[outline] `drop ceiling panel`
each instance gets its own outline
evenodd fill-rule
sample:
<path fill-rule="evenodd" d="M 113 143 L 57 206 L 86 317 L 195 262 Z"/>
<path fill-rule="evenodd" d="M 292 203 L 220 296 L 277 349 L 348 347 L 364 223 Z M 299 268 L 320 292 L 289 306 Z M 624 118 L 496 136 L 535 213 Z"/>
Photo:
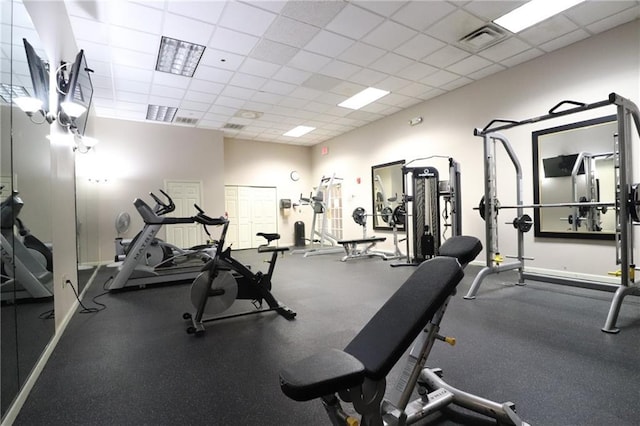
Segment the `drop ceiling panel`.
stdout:
<path fill-rule="evenodd" d="M 94 69 L 95 104 L 97 115 L 144 121 L 149 102 L 179 107 L 178 116 L 198 117 L 197 127 L 221 129 L 239 110 L 246 109 L 263 113 L 258 119 L 242 118 L 249 123 L 247 130 L 225 130 L 225 136 L 306 145 L 314 144 L 483 78 L 637 18 L 640 13 L 639 1 L 588 1 L 516 35 L 508 33 L 497 45 L 475 53 L 460 48 L 457 40 L 525 1 L 444 1 L 297 1 L 178 1 L 174 0 L 132 2 L 123 0 L 107 2 L 65 2 L 78 47 L 85 50 L 89 67 Z M 190 78 L 154 71 L 160 40 L 163 35 L 204 44 L 206 48 L 194 76 Z M 390 89 L 391 94 L 356 112 L 336 105 L 358 91 L 369 86 Z M 305 122 L 314 124 L 317 130 L 300 139 L 281 137 L 282 133 Z M 24 10 L 19 0 L 15 0 L 16 10 Z"/>

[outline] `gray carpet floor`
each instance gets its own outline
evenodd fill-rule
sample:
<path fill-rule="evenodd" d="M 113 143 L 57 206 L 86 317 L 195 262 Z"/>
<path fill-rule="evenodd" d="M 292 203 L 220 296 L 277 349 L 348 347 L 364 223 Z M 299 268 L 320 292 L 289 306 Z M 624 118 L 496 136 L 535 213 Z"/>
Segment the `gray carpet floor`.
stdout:
<path fill-rule="evenodd" d="M 343 348 L 384 302 L 412 272 L 412 267 L 392 268 L 381 259 L 363 259 L 340 263 L 340 254 L 309 257 L 288 254 L 279 259 L 274 276 L 273 295 L 299 314 L 291 322 L 272 312 L 209 323 L 203 336 L 188 335 L 182 313 L 193 310 L 189 298 L 189 285 L 162 286 L 101 296 L 98 300 L 108 307 L 99 313 L 75 315 L 16 420 L 15 425 L 321 425 L 330 424 L 319 401 L 301 403 L 290 400 L 279 390 L 278 373 L 283 366 L 328 347 Z M 637 425 L 640 420 L 640 299 L 628 296 L 617 321 L 622 330 L 617 336 L 601 332 L 613 294 L 531 281 L 525 286 L 515 286 L 516 273 L 508 272 L 486 278 L 474 302 L 462 298 L 480 268 L 471 264 L 444 318 L 441 332 L 457 338 L 457 346 L 436 343 L 427 365 L 443 368 L 445 381 L 459 388 L 500 402 L 513 400 L 522 419 L 533 425 Z M 91 298 L 101 293 L 104 280 L 115 271 L 103 266 L 85 296 L 85 305 L 91 306 Z M 430 418 L 433 424 L 485 424 L 455 413 Z M 256 269 L 267 270 L 261 255 L 251 250 L 233 253 Z M 391 372 L 387 386 L 392 386 L 402 366 Z M 237 301 L 230 310 L 253 308 Z"/>

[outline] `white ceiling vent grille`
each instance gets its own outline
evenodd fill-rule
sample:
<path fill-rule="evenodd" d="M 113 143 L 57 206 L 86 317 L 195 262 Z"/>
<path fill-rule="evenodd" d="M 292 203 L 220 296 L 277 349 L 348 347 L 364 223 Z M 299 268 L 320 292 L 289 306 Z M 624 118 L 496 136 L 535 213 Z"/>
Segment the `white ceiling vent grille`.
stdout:
<path fill-rule="evenodd" d="M 242 130 L 245 126 L 240 124 L 228 123 L 226 123 L 223 127 L 223 129 L 240 130 Z"/>
<path fill-rule="evenodd" d="M 469 51 L 474 52 L 478 52 L 496 44 L 504 39 L 507 35 L 507 33 L 499 27 L 492 24 L 488 24 L 478 29 L 467 35 L 458 41 L 459 45 Z"/>
<path fill-rule="evenodd" d="M 180 124 L 194 125 L 197 124 L 198 120 L 199 119 L 194 118 L 182 117 L 175 117 L 174 122 Z"/>

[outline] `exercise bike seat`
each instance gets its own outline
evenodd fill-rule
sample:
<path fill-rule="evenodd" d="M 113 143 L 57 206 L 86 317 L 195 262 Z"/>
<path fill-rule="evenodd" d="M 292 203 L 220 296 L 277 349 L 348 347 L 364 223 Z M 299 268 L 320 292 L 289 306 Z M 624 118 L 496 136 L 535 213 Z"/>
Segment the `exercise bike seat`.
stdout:
<path fill-rule="evenodd" d="M 272 241 L 280 239 L 280 234 L 276 233 L 266 233 L 260 232 L 255 235 L 260 236 L 266 238 L 269 244 Z"/>

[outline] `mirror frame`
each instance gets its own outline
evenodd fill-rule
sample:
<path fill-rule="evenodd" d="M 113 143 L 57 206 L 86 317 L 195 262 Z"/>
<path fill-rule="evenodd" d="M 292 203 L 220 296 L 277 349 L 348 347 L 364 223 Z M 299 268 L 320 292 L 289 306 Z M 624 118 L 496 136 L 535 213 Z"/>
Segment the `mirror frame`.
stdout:
<path fill-rule="evenodd" d="M 609 115 L 588 120 L 555 127 L 532 132 L 533 168 L 533 192 L 534 204 L 540 204 L 540 173 L 538 165 L 540 160 L 539 155 L 540 142 L 539 138 L 545 135 L 583 128 L 617 121 L 617 115 Z M 533 209 L 534 221 L 534 237 L 557 238 L 584 239 L 599 240 L 615 240 L 615 232 L 605 232 L 601 233 L 595 232 L 579 232 L 569 231 L 565 232 L 545 231 L 541 229 L 541 224 L 540 209 Z"/>
<path fill-rule="evenodd" d="M 373 218 L 372 222 L 374 230 L 386 230 L 390 231 L 394 228 L 386 224 L 376 212 L 376 200 L 375 173 L 377 169 L 389 167 L 397 166 L 398 174 L 402 183 L 402 193 L 398 194 L 399 200 L 405 193 L 405 184 L 403 171 L 403 167 L 406 162 L 405 159 L 376 165 L 371 167 L 371 186 L 372 206 Z M 397 231 L 404 231 L 405 227 L 401 224 L 397 224 Z"/>

